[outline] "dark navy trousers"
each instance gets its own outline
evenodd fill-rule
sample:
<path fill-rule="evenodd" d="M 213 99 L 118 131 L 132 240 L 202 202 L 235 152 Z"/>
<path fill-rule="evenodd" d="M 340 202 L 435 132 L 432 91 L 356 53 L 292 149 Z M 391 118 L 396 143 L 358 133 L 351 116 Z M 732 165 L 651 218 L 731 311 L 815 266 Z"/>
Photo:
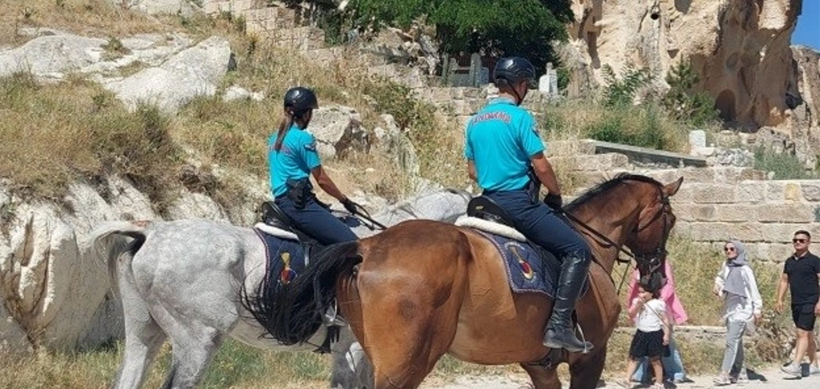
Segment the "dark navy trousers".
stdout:
<path fill-rule="evenodd" d="M 485 192 L 483 195 L 493 200 L 510 215 L 517 229 L 525 235 L 528 239 L 553 253 L 561 261 L 570 256 L 575 256 L 587 260 L 591 260 L 591 250 L 580 234 L 558 217 L 551 208 L 541 202 L 533 203 L 527 191 L 522 189 L 513 191 Z"/>
<path fill-rule="evenodd" d="M 323 245 L 353 241 L 357 240 L 358 238 L 347 225 L 331 214 L 329 210 L 323 207 L 316 202 L 312 196 L 306 200 L 306 206 L 302 209 L 297 209 L 294 205 L 293 201 L 284 196 L 275 199 L 276 205 L 293 220 L 296 227 L 305 233 L 314 238 Z"/>

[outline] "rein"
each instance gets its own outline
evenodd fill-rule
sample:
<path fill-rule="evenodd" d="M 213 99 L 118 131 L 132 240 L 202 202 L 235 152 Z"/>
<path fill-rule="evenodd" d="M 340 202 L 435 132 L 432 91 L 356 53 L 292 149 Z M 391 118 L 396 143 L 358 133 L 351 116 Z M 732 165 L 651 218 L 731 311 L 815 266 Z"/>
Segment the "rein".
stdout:
<path fill-rule="evenodd" d="M 354 203 L 356 208 L 354 214 L 364 220 L 371 223 L 371 225 L 366 225 L 371 231 L 374 230 L 374 227 L 383 230 L 387 229 L 386 226 L 378 222 L 372 218 L 367 210 L 362 206 L 358 204 Z"/>
<path fill-rule="evenodd" d="M 668 238 L 669 233 L 668 228 L 668 218 L 665 212 L 665 208 L 669 205 L 669 197 L 665 195 L 660 187 L 656 187 L 661 198 L 662 205 L 649 222 L 642 227 L 636 227 L 635 232 L 640 232 L 647 228 L 660 218 L 663 217 L 663 235 L 661 243 L 656 249 L 654 253 L 648 254 L 634 254 L 629 250 L 618 244 L 611 239 L 577 218 L 562 208 L 559 208 L 560 213 L 575 224 L 583 228 L 589 233 L 603 241 L 609 245 L 616 247 L 619 253 L 623 253 L 637 262 L 645 261 L 649 261 L 650 265 L 649 272 L 653 272 L 660 267 L 660 258 L 666 254 L 665 248 Z M 619 263 L 628 265 L 622 275 L 618 291 L 619 294 L 629 270 L 631 263 L 631 259 L 622 259 L 619 255 L 614 259 Z M 593 260 L 603 267 L 597 258 L 593 256 Z"/>

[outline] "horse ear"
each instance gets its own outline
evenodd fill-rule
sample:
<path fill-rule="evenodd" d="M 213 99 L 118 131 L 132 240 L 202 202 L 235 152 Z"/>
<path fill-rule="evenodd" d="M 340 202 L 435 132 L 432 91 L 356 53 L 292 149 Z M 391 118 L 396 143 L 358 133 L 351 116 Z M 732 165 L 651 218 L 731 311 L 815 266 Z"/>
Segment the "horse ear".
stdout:
<path fill-rule="evenodd" d="M 671 197 L 672 196 L 677 193 L 681 186 L 684 179 L 685 178 L 681 177 L 679 179 L 674 182 L 664 186 L 663 190 L 666 195 Z"/>

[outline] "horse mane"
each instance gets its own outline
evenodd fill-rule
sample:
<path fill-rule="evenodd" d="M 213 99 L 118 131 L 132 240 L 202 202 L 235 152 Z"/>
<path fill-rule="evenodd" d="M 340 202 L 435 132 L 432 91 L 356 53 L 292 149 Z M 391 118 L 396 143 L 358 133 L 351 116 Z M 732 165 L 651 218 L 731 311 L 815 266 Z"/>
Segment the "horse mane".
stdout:
<path fill-rule="evenodd" d="M 607 192 L 617 186 L 626 181 L 638 181 L 648 183 L 658 187 L 663 186 L 660 182 L 652 178 L 646 176 L 627 173 L 620 173 L 610 180 L 603 182 L 588 190 L 578 197 L 565 207 L 566 211 L 571 211 L 581 206 L 599 195 Z"/>

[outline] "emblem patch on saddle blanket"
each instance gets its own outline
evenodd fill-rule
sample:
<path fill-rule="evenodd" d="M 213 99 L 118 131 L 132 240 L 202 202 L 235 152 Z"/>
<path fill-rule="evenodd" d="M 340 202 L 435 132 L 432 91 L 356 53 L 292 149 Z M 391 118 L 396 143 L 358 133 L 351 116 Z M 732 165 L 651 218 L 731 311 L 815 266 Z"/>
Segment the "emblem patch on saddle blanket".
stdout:
<path fill-rule="evenodd" d="M 263 231 L 258 228 L 254 228 L 254 230 L 263 242 L 265 246 L 267 261 L 265 280 L 270 279 L 270 277 L 275 277 L 281 282 L 286 284 L 292 281 L 300 273 L 305 269 L 305 253 L 303 247 L 298 240 L 284 238 L 280 236 L 275 236 Z"/>
<path fill-rule="evenodd" d="M 560 262 L 552 255 L 534 247 L 530 242 L 523 242 L 482 231 L 475 231 L 492 242 L 502 258 L 511 288 L 515 293 L 542 293 L 553 299 L 560 272 Z M 588 275 L 584 283 L 582 294 L 586 293 L 589 285 Z"/>

